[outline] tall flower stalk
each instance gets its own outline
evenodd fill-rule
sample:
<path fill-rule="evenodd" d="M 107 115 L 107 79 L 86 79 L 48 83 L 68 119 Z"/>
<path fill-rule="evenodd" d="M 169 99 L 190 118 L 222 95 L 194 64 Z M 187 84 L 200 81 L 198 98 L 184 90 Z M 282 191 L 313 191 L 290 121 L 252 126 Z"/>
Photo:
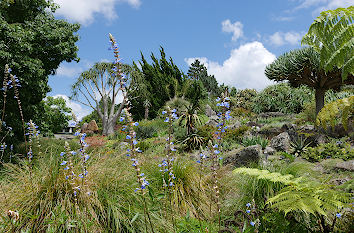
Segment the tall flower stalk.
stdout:
<path fill-rule="evenodd" d="M 217 125 L 218 129 L 215 133 L 217 137 L 217 141 L 212 147 L 212 163 L 211 170 L 212 168 L 213 187 L 215 195 L 215 200 L 217 208 L 218 215 L 218 219 L 219 231 L 221 227 L 221 212 L 220 205 L 221 207 L 220 198 L 220 192 L 218 178 L 218 171 L 220 168 L 222 157 L 220 156 L 222 151 L 222 140 L 223 136 L 227 129 L 226 122 L 227 120 L 231 119 L 229 107 L 230 107 L 229 98 L 223 94 L 222 94 L 221 98 L 216 99 L 218 108 L 221 107 L 221 109 L 218 113 L 219 122 Z"/>
<path fill-rule="evenodd" d="M 175 109 L 170 110 L 170 107 L 167 107 L 167 110 L 162 112 L 163 115 L 166 115 L 164 122 L 167 122 L 169 125 L 168 136 L 166 139 L 166 157 L 159 166 L 162 173 L 164 190 L 167 192 L 170 208 L 169 207 L 174 229 L 175 232 L 175 223 L 174 212 L 172 206 L 172 196 L 174 189 L 174 181 L 176 178 L 173 171 L 173 165 L 174 161 L 173 154 L 176 150 L 174 146 L 173 137 L 173 121 L 178 119 L 178 117 L 176 113 L 178 111 Z M 165 176 L 166 172 L 168 177 L 167 181 L 165 180 L 166 174 Z"/>
<path fill-rule="evenodd" d="M 21 87 L 19 79 L 15 76 L 16 75 L 11 74 L 11 67 L 10 69 L 8 65 L 5 65 L 5 72 L 3 84 L 3 88 L 2 89 L 4 93 L 3 95 L 4 97 L 3 109 L 2 120 L 3 122 L 5 111 L 7 93 L 6 95 L 7 90 L 13 88 L 14 90 L 14 97 L 17 101 L 20 114 L 22 122 L 23 130 L 23 134 L 25 142 L 25 147 L 27 152 L 26 128 L 22 109 L 21 104 L 18 87 Z"/>
<path fill-rule="evenodd" d="M 145 196 L 147 187 L 149 183 L 146 178 L 144 173 L 141 172 L 140 165 L 136 155 L 142 151 L 136 146 L 137 142 L 136 137 L 136 133 L 133 126 L 138 126 L 138 122 L 134 122 L 130 113 L 129 101 L 127 101 L 126 81 L 126 77 L 122 73 L 120 67 L 120 60 L 118 46 L 113 36 L 109 34 L 111 45 L 113 49 L 115 59 L 113 63 L 114 67 L 113 66 L 112 73 L 118 78 L 120 87 L 118 91 L 122 91 L 123 97 L 122 103 L 126 103 L 126 107 L 124 108 L 125 118 L 127 124 L 122 128 L 127 132 L 126 139 L 130 147 L 127 151 L 127 157 L 129 157 L 135 170 L 138 186 L 135 190 L 135 192 L 140 192 L 144 205 L 144 213 L 146 232 L 148 223 L 149 224 L 152 232 L 154 233 L 154 229 L 148 209 L 146 200 Z M 124 121 L 124 117 L 120 117 L 120 121 Z"/>

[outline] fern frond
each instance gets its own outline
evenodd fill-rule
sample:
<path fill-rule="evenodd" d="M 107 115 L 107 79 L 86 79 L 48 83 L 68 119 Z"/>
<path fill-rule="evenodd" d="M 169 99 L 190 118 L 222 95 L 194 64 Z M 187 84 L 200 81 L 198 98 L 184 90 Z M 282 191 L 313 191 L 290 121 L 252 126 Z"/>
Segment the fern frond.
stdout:
<path fill-rule="evenodd" d="M 286 185 L 293 184 L 298 182 L 298 179 L 294 179 L 294 176 L 289 174 L 285 175 L 275 172 L 272 173 L 267 170 L 263 170 L 252 168 L 238 168 L 233 171 L 234 174 L 240 174 L 252 176 L 257 178 L 258 179 L 266 180 L 275 183 L 279 182 L 280 183 L 284 185 Z"/>

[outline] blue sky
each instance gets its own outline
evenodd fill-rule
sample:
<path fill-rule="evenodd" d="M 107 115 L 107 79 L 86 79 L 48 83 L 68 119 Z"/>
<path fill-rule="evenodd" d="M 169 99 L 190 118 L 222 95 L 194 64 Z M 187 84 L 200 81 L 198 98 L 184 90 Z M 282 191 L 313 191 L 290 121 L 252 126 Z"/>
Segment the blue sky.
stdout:
<path fill-rule="evenodd" d="M 176 64 L 186 73 L 189 65 L 198 57 L 208 68 L 209 73 L 214 74 L 219 83 L 224 83 L 239 89 L 250 88 L 262 89 L 271 83 L 264 75 L 264 68 L 278 56 L 287 51 L 301 47 L 300 40 L 319 13 L 324 10 L 353 5 L 353 0 L 203 0 L 54 0 L 60 7 L 56 13 L 56 17 L 65 19 L 71 22 L 79 22 L 82 26 L 78 33 L 81 38 L 78 43 L 80 62 L 62 63 L 54 76 L 50 77 L 49 81 L 52 91 L 47 95 L 54 96 L 61 96 L 68 100 L 68 104 L 80 118 L 92 110 L 66 98 L 70 95 L 70 88 L 80 73 L 90 68 L 95 62 L 104 61 L 113 61 L 113 52 L 108 50 L 109 44 L 108 33 L 113 34 L 117 40 L 123 62 L 129 64 L 140 59 L 140 51 L 148 58 L 152 51 L 158 57 L 160 45 L 164 47 L 167 56 L 171 56 Z"/>

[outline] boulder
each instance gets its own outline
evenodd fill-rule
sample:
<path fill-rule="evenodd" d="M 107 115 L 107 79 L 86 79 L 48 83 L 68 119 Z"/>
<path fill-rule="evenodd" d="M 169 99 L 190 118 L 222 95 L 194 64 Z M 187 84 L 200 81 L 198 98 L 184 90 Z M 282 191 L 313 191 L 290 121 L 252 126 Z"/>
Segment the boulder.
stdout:
<path fill-rule="evenodd" d="M 282 133 L 283 132 L 287 132 L 289 136 L 291 141 L 295 141 L 298 137 L 299 136 L 297 130 L 297 126 L 294 124 L 289 123 L 285 123 L 281 128 Z"/>
<path fill-rule="evenodd" d="M 258 163 L 260 159 L 261 153 L 261 146 L 259 145 L 255 145 L 247 147 L 246 147 L 242 149 L 237 149 L 232 151 L 227 154 L 224 163 L 233 165 L 235 167 L 247 166 L 251 163 Z"/>
<path fill-rule="evenodd" d="M 218 123 L 219 125 L 219 119 L 216 115 L 214 116 L 209 117 L 209 120 L 205 123 L 208 125 L 216 127 L 217 125 Z"/>
<path fill-rule="evenodd" d="M 289 152 L 290 150 L 290 137 L 288 133 L 287 132 L 283 132 L 277 136 L 273 137 L 270 142 L 270 147 L 271 147 L 278 151 L 282 151 Z"/>
<path fill-rule="evenodd" d="M 84 123 L 81 127 L 81 131 L 83 134 L 86 130 L 87 132 L 88 123 Z"/>
<path fill-rule="evenodd" d="M 335 168 L 349 171 L 354 171 L 354 159 L 352 160 L 350 160 L 338 163 L 335 166 Z"/>
<path fill-rule="evenodd" d="M 237 121 L 232 124 L 227 126 L 228 128 L 228 129 L 232 130 L 238 128 L 242 126 L 241 122 Z"/>
<path fill-rule="evenodd" d="M 275 154 L 276 150 L 271 147 L 267 146 L 264 150 L 263 153 L 267 156 Z"/>
<path fill-rule="evenodd" d="M 216 112 L 208 105 L 206 105 L 205 110 L 205 112 L 206 116 L 211 117 L 212 116 L 216 116 Z"/>
<path fill-rule="evenodd" d="M 87 129 L 87 131 L 91 131 L 96 133 L 98 132 L 98 128 L 97 124 L 95 120 L 93 120 L 88 124 Z"/>

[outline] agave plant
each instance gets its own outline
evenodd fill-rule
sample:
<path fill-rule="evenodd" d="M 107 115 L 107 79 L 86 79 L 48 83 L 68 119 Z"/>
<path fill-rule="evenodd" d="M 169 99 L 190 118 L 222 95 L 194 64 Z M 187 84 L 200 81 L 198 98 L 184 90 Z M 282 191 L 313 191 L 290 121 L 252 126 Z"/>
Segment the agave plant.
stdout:
<path fill-rule="evenodd" d="M 183 125 L 187 130 L 187 136 L 190 136 L 195 132 L 196 126 L 201 124 L 200 118 L 199 117 L 196 112 L 196 108 L 192 105 L 189 105 L 183 113 L 182 111 L 182 115 L 180 117 L 179 121 L 179 125 L 181 126 Z"/>

